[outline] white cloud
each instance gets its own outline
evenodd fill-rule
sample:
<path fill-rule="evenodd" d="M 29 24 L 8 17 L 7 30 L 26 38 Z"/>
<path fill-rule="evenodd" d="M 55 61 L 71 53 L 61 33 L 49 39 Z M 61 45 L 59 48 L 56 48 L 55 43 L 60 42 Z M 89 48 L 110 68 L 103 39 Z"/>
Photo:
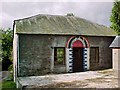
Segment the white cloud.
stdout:
<path fill-rule="evenodd" d="M 2 27 L 2 3 L 0 3 L 0 14 L 1 12 L 0 17 L 0 27 Z"/>
<path fill-rule="evenodd" d="M 12 25 L 14 17 L 12 16 L 10 16 L 6 13 L 2 13 L 2 25 L 3 29 L 5 27 L 11 27 L 12 29 Z"/>
<path fill-rule="evenodd" d="M 1 2 L 114 2 L 114 0 L 1 0 Z"/>
<path fill-rule="evenodd" d="M 97 23 L 102 24 L 109 26 L 110 24 L 109 19 L 109 15 L 110 17 L 112 7 L 112 3 L 108 2 L 104 3 L 106 2 L 68 2 L 70 3 L 66 2 L 5 2 L 3 3 L 2 4 L 2 15 L 3 13 L 5 17 L 1 17 L 4 19 L 2 19 L 3 23 L 2 22 L 4 28 L 5 27 L 12 27 L 13 20 L 23 18 L 30 16 L 32 16 L 38 14 L 57 14 L 66 15 L 68 13 L 74 13 L 76 17 L 77 16 L 84 18 Z M 69 0 L 64 0 L 67 1 Z"/>

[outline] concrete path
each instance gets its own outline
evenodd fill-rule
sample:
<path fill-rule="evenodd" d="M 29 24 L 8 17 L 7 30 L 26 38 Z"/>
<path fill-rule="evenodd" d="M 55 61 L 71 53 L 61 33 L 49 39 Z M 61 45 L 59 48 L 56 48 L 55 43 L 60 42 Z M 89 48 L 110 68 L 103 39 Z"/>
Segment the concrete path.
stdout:
<path fill-rule="evenodd" d="M 56 75 L 52 75 L 38 76 L 24 77 L 19 77 L 19 82 L 20 82 L 22 86 L 34 85 L 38 85 L 41 86 L 51 84 L 65 82 L 79 81 L 80 79 L 80 81 L 83 80 L 87 79 L 98 78 L 102 76 L 103 75 L 94 71 L 87 71 L 89 72 L 76 73 L 62 74 Z"/>
<path fill-rule="evenodd" d="M 89 71 L 85 72 L 73 73 L 64 74 L 52 75 L 38 76 L 24 77 L 20 77 L 18 78 L 19 82 L 22 87 L 31 88 L 36 88 L 47 87 L 47 88 L 51 87 L 56 88 L 60 87 L 65 88 L 63 87 L 68 88 L 95 88 L 117 88 L 118 86 L 117 78 L 114 75 L 112 69 L 107 69 L 109 70 L 97 71 Z"/>

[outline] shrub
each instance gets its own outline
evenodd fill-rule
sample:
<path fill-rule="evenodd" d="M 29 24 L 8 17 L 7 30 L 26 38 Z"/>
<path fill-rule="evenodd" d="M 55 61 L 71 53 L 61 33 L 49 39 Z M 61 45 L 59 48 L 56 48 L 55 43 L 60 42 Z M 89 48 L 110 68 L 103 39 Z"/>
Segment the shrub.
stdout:
<path fill-rule="evenodd" d="M 1 33 L 3 33 L 1 35 L 2 37 L 0 41 L 2 44 L 1 43 L 2 49 L 1 47 L 2 51 L 2 70 L 8 70 L 8 68 L 12 63 L 13 59 L 12 61 L 12 54 L 13 40 L 13 32 L 10 28 L 6 30 L 1 29 Z"/>

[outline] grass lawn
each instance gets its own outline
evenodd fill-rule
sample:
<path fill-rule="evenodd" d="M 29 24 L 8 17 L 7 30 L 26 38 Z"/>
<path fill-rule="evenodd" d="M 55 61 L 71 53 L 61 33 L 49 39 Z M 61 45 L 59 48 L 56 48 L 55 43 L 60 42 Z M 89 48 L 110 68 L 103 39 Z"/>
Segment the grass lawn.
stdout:
<path fill-rule="evenodd" d="M 16 83 L 15 85 L 14 81 L 9 81 L 5 80 L 1 82 L 0 83 L 1 88 L 2 86 L 2 90 L 10 90 L 8 89 L 15 90 L 16 88 Z"/>

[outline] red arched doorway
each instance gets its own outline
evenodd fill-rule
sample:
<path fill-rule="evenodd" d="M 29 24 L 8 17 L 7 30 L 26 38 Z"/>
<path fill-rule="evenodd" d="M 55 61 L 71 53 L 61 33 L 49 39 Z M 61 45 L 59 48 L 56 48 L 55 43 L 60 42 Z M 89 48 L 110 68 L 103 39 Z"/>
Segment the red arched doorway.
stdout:
<path fill-rule="evenodd" d="M 75 40 L 77 41 L 74 41 L 72 46 L 73 48 L 78 47 L 84 47 L 81 41 L 79 40 Z"/>
<path fill-rule="evenodd" d="M 88 40 L 82 36 L 73 36 L 69 38 L 66 44 L 66 52 L 67 56 L 66 54 L 66 59 L 68 63 L 67 71 L 70 72 L 77 72 L 86 71 L 88 67 L 88 62 L 87 64 L 88 60 L 88 57 L 87 59 L 88 55 L 88 51 L 87 51 L 90 46 Z"/>
<path fill-rule="evenodd" d="M 73 72 L 80 72 L 84 71 L 83 66 L 83 47 L 84 49 L 83 43 L 79 40 L 75 40 L 77 41 L 74 41 L 72 46 L 73 50 Z"/>

